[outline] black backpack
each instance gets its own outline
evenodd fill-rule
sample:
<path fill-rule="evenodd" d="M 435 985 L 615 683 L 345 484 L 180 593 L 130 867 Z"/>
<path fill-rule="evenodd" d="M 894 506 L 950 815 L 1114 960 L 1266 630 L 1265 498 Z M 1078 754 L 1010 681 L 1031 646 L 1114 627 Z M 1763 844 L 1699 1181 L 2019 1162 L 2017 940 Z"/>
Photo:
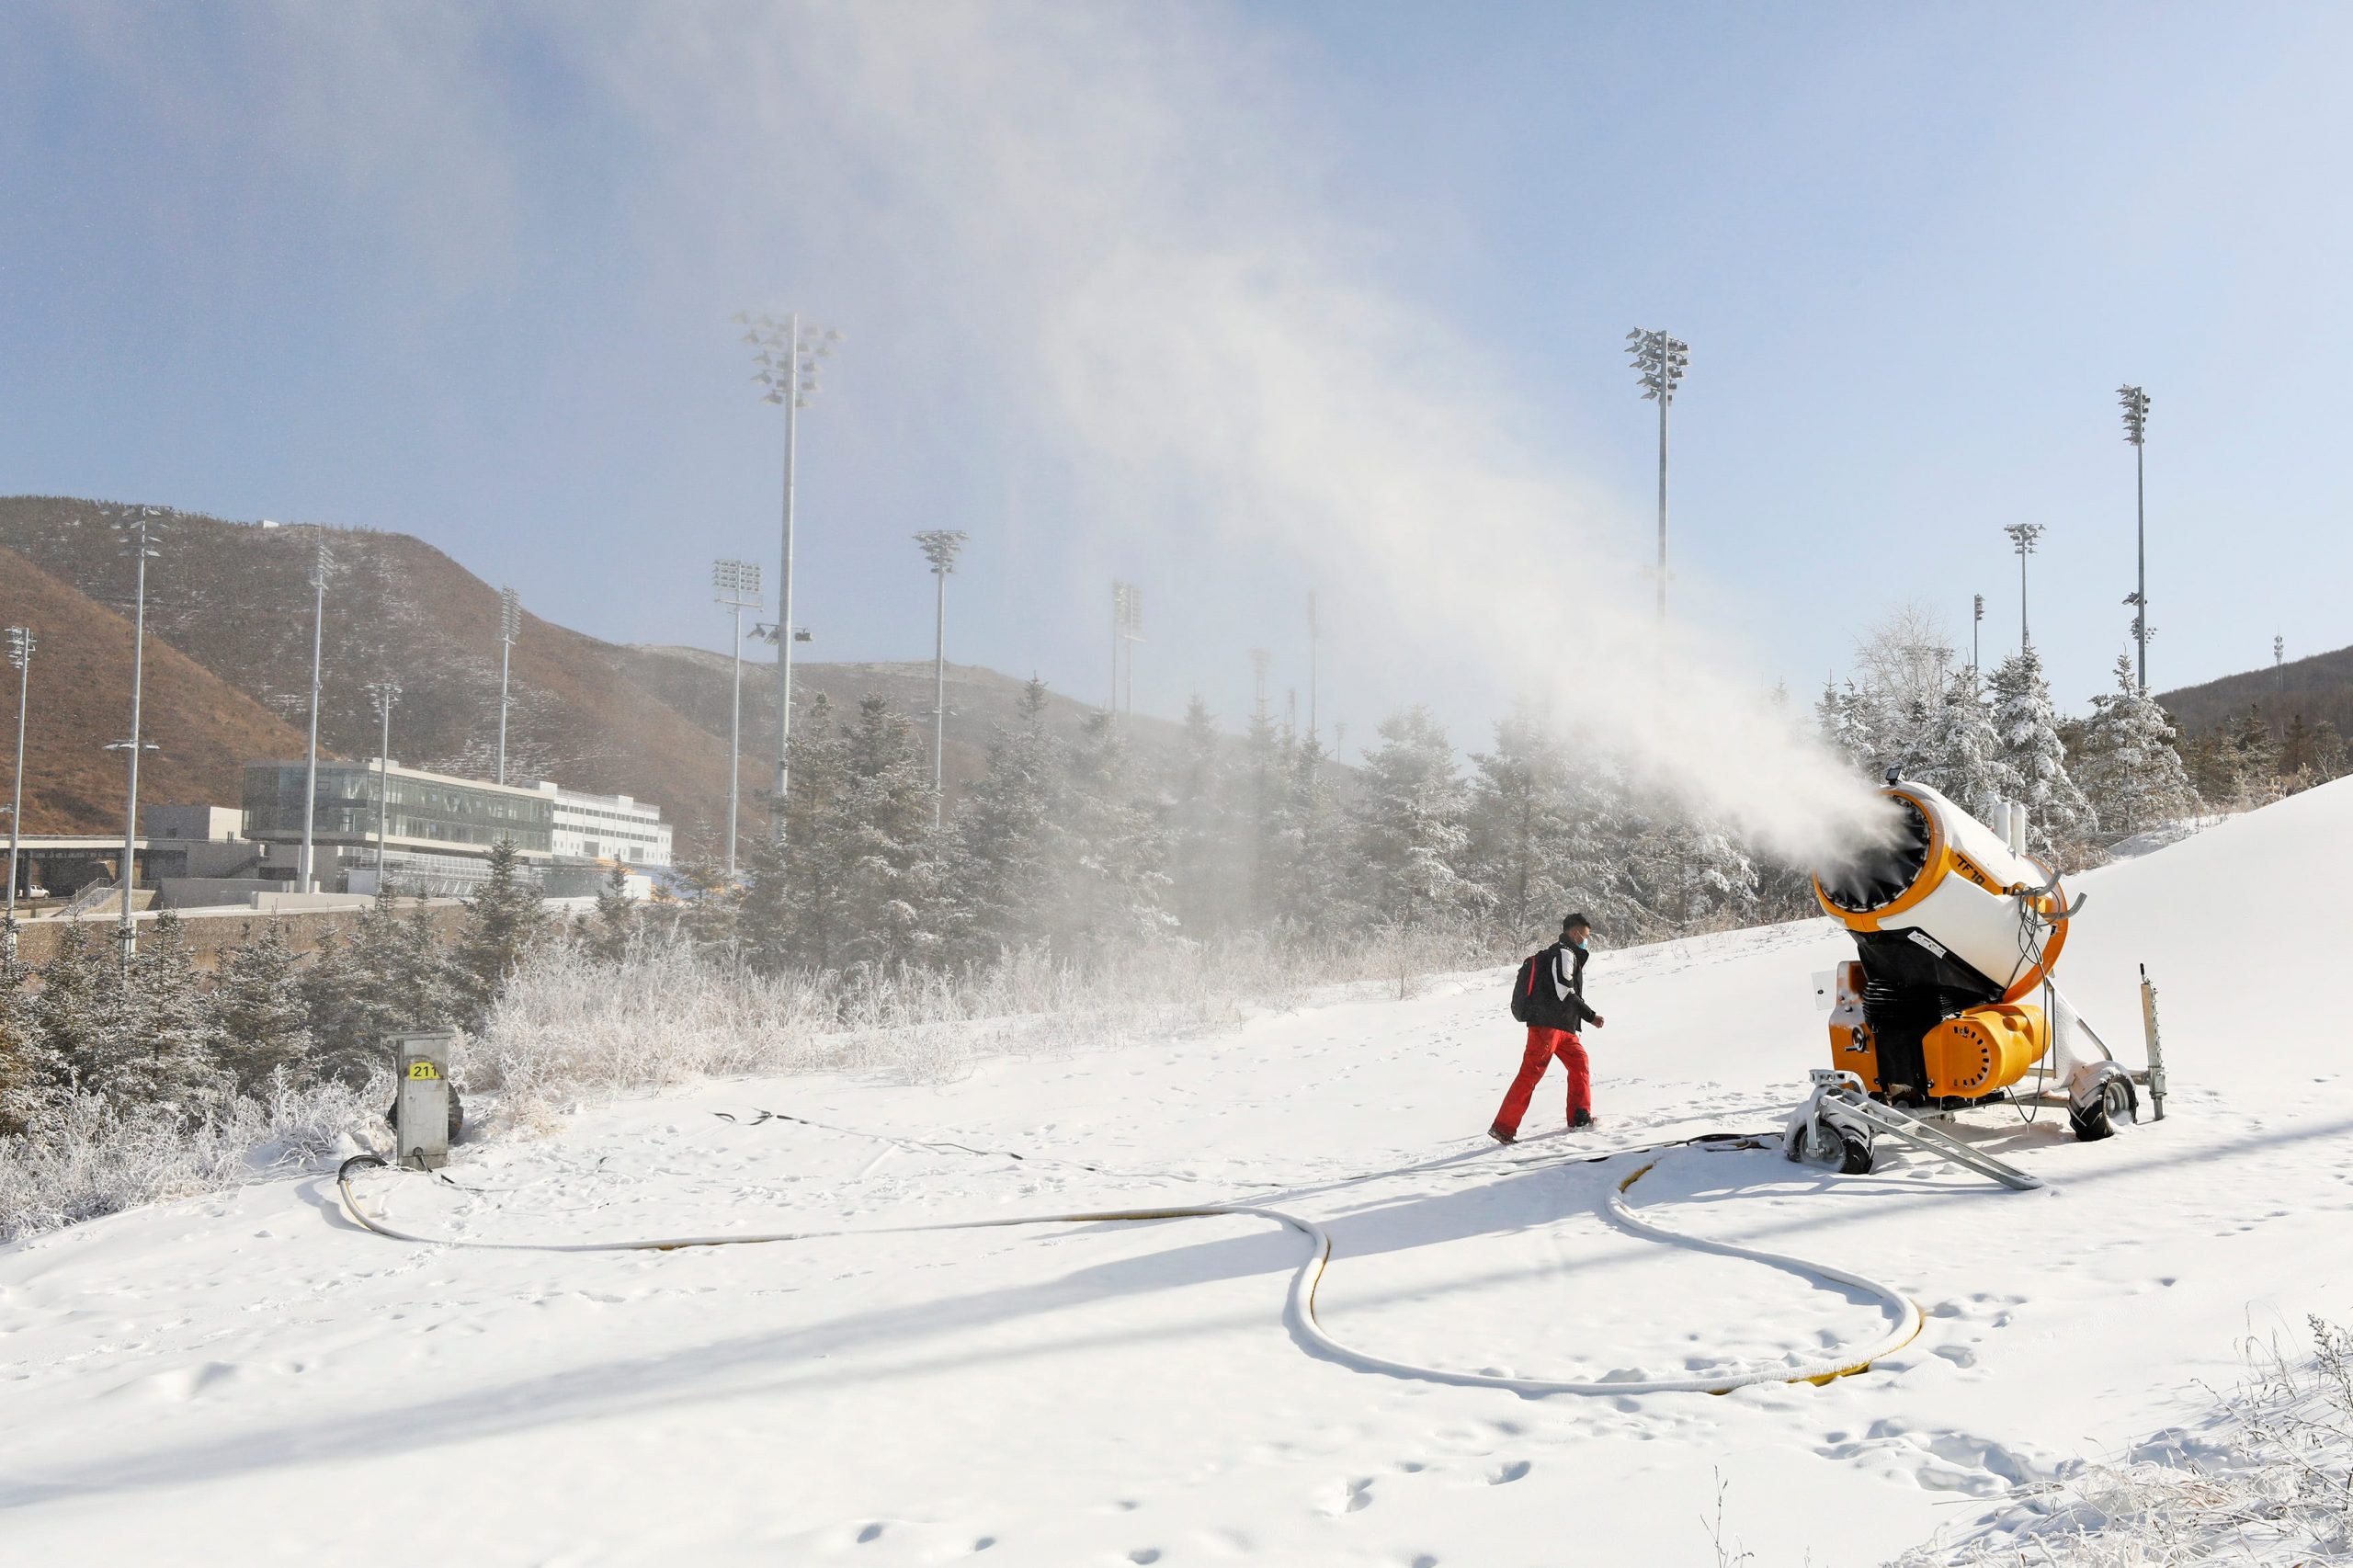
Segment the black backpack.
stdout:
<path fill-rule="evenodd" d="M 1542 950 L 1524 960 L 1516 974 L 1509 1005 L 1511 1017 L 1524 1025 L 1531 1022 L 1533 991 L 1538 979 L 1540 962 L 1546 956 Z"/>

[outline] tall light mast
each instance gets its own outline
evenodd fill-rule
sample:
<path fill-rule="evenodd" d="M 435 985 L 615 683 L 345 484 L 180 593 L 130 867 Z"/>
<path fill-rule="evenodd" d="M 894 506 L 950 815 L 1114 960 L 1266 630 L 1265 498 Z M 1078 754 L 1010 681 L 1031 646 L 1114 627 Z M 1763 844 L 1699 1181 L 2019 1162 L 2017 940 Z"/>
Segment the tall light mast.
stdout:
<path fill-rule="evenodd" d="M 753 347 L 756 368 L 752 380 L 763 388 L 762 401 L 785 409 L 779 619 L 777 624 L 779 735 L 773 804 L 773 835 L 780 845 L 786 830 L 793 647 L 801 638 L 793 624 L 792 580 L 794 548 L 798 412 L 810 406 L 818 390 L 819 361 L 830 356 L 842 338 L 840 332 L 804 322 L 797 312 L 779 317 L 740 312 L 735 320 L 747 327 L 743 340 Z"/>

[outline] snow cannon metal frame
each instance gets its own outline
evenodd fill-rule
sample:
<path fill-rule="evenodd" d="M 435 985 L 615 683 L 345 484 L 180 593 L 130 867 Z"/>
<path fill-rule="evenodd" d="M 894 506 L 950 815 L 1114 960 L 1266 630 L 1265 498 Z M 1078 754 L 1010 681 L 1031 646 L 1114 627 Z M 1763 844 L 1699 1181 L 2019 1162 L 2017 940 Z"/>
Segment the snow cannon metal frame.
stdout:
<path fill-rule="evenodd" d="M 1859 956 L 1839 965 L 1833 979 L 1829 1074 L 1815 1073 L 1815 1092 L 1791 1119 L 1784 1140 L 1788 1156 L 1855 1172 L 1870 1168 L 1873 1132 L 1891 1130 L 1881 1106 L 1933 1115 L 1995 1099 L 2066 1107 L 2075 1135 L 2086 1141 L 2109 1137 L 2119 1121 L 2137 1120 L 2136 1074 L 2120 1065 L 2051 981 L 2082 899 L 2070 902 L 2056 873 L 2024 851 L 2025 810 L 2005 805 L 2003 834 L 1989 828 L 1931 787 L 1892 776 L 1882 794 L 1899 812 L 1891 835 L 1813 878 L 1817 901 L 1854 936 Z M 2018 1088 L 2029 1074 L 2039 1074 L 2033 1093 Z M 1870 1116 L 1855 1113 L 1862 1102 L 1876 1102 Z"/>

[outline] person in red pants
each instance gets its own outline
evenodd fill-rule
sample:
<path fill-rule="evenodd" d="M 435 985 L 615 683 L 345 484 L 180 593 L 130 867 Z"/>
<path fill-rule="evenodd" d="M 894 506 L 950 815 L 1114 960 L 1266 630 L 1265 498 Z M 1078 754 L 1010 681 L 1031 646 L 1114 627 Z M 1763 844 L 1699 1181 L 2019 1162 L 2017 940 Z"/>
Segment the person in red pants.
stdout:
<path fill-rule="evenodd" d="M 1578 1031 L 1585 1024 L 1599 1029 L 1605 1020 L 1586 1003 L 1582 990 L 1591 926 L 1584 913 L 1567 915 L 1559 940 L 1525 960 L 1515 981 L 1513 1014 L 1529 1026 L 1523 1060 L 1488 1134 L 1499 1143 L 1513 1143 L 1534 1092 L 1550 1062 L 1557 1057 L 1567 1074 L 1566 1105 L 1569 1128 L 1575 1130 L 1592 1125 L 1589 1065 Z"/>

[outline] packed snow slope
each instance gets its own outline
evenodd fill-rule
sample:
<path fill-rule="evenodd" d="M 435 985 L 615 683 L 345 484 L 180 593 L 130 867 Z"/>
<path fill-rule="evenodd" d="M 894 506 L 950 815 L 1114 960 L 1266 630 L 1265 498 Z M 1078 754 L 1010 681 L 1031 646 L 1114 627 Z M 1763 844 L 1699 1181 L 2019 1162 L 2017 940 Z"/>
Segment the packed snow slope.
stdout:
<path fill-rule="evenodd" d="M 1969 1135 L 2052 1184 L 2025 1195 L 1902 1157 L 1870 1177 L 1830 1177 L 1759 1152 L 1670 1152 L 1631 1197 L 1664 1224 L 1849 1267 L 1897 1285 L 1928 1314 L 1920 1338 L 1859 1376 L 1729 1393 L 1534 1398 L 1375 1374 L 1308 1352 L 1282 1308 L 1301 1236 L 1248 1218 L 898 1235 L 657 1253 L 557 1254 L 396 1244 L 357 1227 L 319 1177 L 130 1213 L 0 1251 L 0 1536 L 8 1562 L 313 1562 L 326 1555 L 476 1563 L 915 1563 L 1706 1564 L 1871 1563 L 1990 1513 L 2017 1487 L 2202 1416 L 2246 1332 L 2347 1311 L 2353 1277 L 2353 1096 L 2333 993 L 2353 930 L 2336 871 L 2353 860 L 2353 785 L 2335 784 L 2094 875 L 2061 979 L 2122 1054 L 2138 1061 L 2137 963 L 2160 982 L 2175 1085 L 2168 1119 L 2093 1145 L 2006 1109 L 1972 1113 Z M 1563 1134 L 1557 1072 L 1517 1149 L 1480 1138 L 1518 1052 L 1499 971 L 1255 1018 L 1233 1033 L 995 1063 L 953 1085 L 791 1078 L 720 1083 L 576 1115 L 555 1135 L 470 1147 L 450 1174 L 469 1189 L 380 1173 L 361 1188 L 394 1223 L 457 1240 L 560 1241 L 917 1222 L 1048 1210 L 1248 1199 L 1318 1219 L 1336 1243 L 1320 1317 L 1339 1338 L 1384 1357 L 1443 1368 L 1577 1379 L 1793 1363 L 1879 1336 L 1886 1315 L 1860 1292 L 1628 1234 L 1600 1217 L 1606 1193 L 1642 1160 L 1578 1157 L 1701 1131 L 1773 1127 L 1825 1051 L 1808 981 L 1850 949 L 1819 921 L 1597 956 L 1588 986 L 1609 1024 L 1593 1037 L 1601 1126 Z"/>

